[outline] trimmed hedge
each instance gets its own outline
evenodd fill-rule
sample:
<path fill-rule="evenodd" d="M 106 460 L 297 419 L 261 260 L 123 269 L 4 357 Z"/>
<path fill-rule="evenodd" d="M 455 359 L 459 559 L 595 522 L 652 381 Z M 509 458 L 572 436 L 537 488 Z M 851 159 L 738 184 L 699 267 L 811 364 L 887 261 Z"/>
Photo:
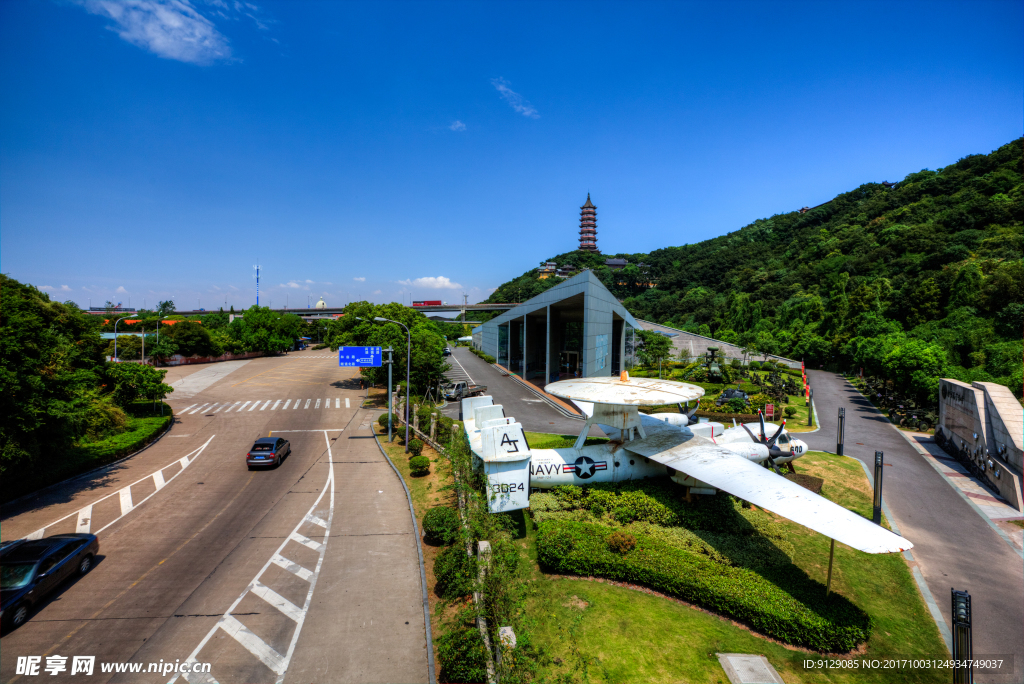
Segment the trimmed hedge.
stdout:
<path fill-rule="evenodd" d="M 434 640 L 437 646 L 437 658 L 440 669 L 438 680 L 443 683 L 484 682 L 487 678 L 486 665 L 486 650 L 477 629 L 463 625 L 458 628 L 446 632 Z"/>
<path fill-rule="evenodd" d="M 415 438 L 410 441 L 408 446 L 413 458 L 420 457 L 425 444 L 420 440 Z"/>
<path fill-rule="evenodd" d="M 421 456 L 413 456 L 409 461 L 412 476 L 421 476 L 429 474 L 430 468 L 430 459 L 426 456 L 419 455 Z"/>
<path fill-rule="evenodd" d="M 793 566 L 771 569 L 759 573 L 743 568 L 727 566 L 679 549 L 648 535 L 636 534 L 636 547 L 623 555 L 611 551 L 608 544 L 613 528 L 597 524 L 551 520 L 540 525 L 537 543 L 539 561 L 545 568 L 560 573 L 603 577 L 640 584 L 701 606 L 725 616 L 742 621 L 770 637 L 823 652 L 847 652 L 869 638 L 871 627 L 870 616 L 842 596 L 834 594 L 826 601 L 823 587 Z"/>
<path fill-rule="evenodd" d="M 422 525 L 425 538 L 429 541 L 444 544 L 452 544 L 458 537 L 460 522 L 457 512 L 452 508 L 445 506 L 437 506 L 427 511 L 423 518 Z"/>

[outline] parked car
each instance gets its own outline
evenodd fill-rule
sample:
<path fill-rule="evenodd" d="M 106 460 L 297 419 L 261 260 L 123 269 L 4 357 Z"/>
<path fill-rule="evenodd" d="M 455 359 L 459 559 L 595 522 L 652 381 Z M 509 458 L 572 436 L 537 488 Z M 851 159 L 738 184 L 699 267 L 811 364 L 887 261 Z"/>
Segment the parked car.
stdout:
<path fill-rule="evenodd" d="M 246 456 L 246 463 L 250 470 L 257 466 L 275 466 L 280 465 L 284 458 L 290 454 L 290 443 L 282 438 L 258 438 Z"/>
<path fill-rule="evenodd" d="M 443 351 L 443 356 L 446 357 L 452 355 L 452 351 L 447 345 Z"/>
<path fill-rule="evenodd" d="M 71 577 L 84 575 L 93 567 L 95 557 L 99 550 L 98 538 L 94 534 L 78 533 L 69 533 L 33 540 L 24 539 L 5 543 L 0 547 L 0 613 L 5 629 L 17 628 L 25 622 L 31 613 L 33 606 Z"/>
<path fill-rule="evenodd" d="M 456 401 L 468 397 L 481 395 L 486 392 L 487 387 L 483 385 L 478 385 L 470 384 L 464 381 L 459 381 L 448 385 L 445 389 L 445 399 L 451 401 Z"/>
<path fill-rule="evenodd" d="M 742 399 L 744 402 L 749 403 L 749 399 L 747 393 L 737 389 L 725 389 L 722 393 L 716 400 L 716 405 L 720 406 L 726 403 L 732 399 Z"/>

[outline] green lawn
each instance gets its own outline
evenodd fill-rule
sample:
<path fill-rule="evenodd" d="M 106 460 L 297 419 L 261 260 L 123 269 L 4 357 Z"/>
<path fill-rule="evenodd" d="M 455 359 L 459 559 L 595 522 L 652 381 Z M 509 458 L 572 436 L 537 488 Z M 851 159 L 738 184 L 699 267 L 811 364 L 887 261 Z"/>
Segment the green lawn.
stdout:
<path fill-rule="evenodd" d="M 948 671 L 804 670 L 801 661 L 818 655 L 790 648 L 758 636 L 730 621 L 672 600 L 597 581 L 547 577 L 537 569 L 530 583 L 529 614 L 534 623 L 535 642 L 545 648 L 540 674 L 569 681 L 618 682 L 728 682 L 714 655 L 718 652 L 764 653 L 787 682 L 935 682 L 948 680 Z M 832 587 L 872 615 L 873 631 L 862 656 L 945 654 L 945 647 L 901 554 L 867 555 L 837 543 Z M 821 494 L 865 516 L 870 516 L 871 492 L 862 469 L 855 460 L 813 451 L 795 463 L 797 471 L 826 479 Z M 827 571 L 829 539 L 779 517 L 795 550 L 794 565 L 824 585 Z M 527 537 L 531 558 L 536 559 L 536 530 L 530 523 Z"/>

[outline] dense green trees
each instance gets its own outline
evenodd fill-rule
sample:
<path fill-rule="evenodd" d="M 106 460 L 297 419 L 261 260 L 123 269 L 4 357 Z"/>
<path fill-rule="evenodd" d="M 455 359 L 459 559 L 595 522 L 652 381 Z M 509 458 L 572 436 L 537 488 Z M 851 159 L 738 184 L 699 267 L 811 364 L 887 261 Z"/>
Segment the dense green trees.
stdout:
<path fill-rule="evenodd" d="M 624 257 L 632 263 L 645 263 L 656 286 L 650 289 L 624 285 L 624 278 L 601 274 L 604 256 L 577 253 L 636 317 L 699 333 L 705 325 L 712 336 L 767 353 L 776 353 L 836 369 L 859 369 L 897 381 L 925 400 L 934 400 L 934 383 L 939 376 L 1002 382 L 1021 395 L 1024 321 L 1024 191 L 1022 187 L 1022 139 L 1018 139 L 986 155 L 972 155 L 941 169 L 913 173 L 891 188 L 870 182 L 806 213 L 792 212 L 758 220 L 734 232 L 702 242 Z M 534 270 L 498 288 L 491 301 L 506 301 L 511 286 L 531 295 L 550 287 L 554 279 L 539 281 Z M 567 254 L 552 259 L 562 265 Z"/>
<path fill-rule="evenodd" d="M 345 315 L 331 323 L 327 339 L 333 351 L 342 346 L 379 346 L 393 349 L 393 383 L 404 383 L 408 343 L 406 332 L 401 326 L 391 323 L 373 321 L 376 316 L 400 322 L 409 329 L 411 340 L 410 380 L 413 393 L 422 393 L 439 379 L 448 366 L 443 357 L 446 342 L 444 334 L 435 322 L 428 319 L 423 313 L 396 303 L 376 305 L 363 301 L 349 304 L 344 308 Z M 387 367 L 383 366 L 379 368 L 364 368 L 361 374 L 370 381 L 377 384 L 387 384 Z M 441 324 L 447 327 L 451 324 Z"/>

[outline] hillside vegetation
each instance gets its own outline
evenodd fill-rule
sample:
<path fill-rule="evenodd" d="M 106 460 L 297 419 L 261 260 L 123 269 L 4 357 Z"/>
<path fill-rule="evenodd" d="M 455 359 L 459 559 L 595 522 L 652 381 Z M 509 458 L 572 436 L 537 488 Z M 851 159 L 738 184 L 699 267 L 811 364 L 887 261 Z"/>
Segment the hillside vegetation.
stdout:
<path fill-rule="evenodd" d="M 864 373 L 885 377 L 921 399 L 933 399 L 938 377 L 1001 382 L 1021 396 L 1024 310 L 1022 140 L 1018 139 L 986 155 L 971 155 L 943 168 L 912 173 L 891 188 L 869 182 L 805 213 L 791 212 L 757 220 L 739 230 L 698 243 L 656 250 L 648 254 L 621 254 L 631 265 L 615 274 L 603 265 L 606 256 L 571 252 L 549 260 L 591 269 L 636 317 L 742 344 L 758 351 L 784 355 L 837 370 L 864 369 Z M 522 301 L 562 281 L 556 278 L 538 280 L 536 268 L 499 287 L 487 301 Z"/>

